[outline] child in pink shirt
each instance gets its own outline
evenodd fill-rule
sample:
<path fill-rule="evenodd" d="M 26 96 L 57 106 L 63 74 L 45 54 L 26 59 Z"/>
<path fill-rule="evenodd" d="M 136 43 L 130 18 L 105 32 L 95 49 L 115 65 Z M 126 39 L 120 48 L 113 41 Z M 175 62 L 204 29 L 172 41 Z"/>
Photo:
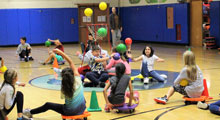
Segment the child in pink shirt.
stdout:
<path fill-rule="evenodd" d="M 131 75 L 131 68 L 127 61 L 126 60 L 121 54 L 120 57 L 118 60 L 113 59 L 115 58 L 113 57 L 112 57 L 109 63 L 105 68 L 107 70 L 109 71 L 107 72 L 114 73 L 115 72 L 115 68 L 116 64 L 121 63 L 123 63 L 125 65 L 126 69 L 125 74 L 129 75 L 130 73 Z M 113 52 L 112 56 L 116 54 L 119 54 L 115 52 L 117 52 L 115 48 L 113 48 L 112 52 Z"/>

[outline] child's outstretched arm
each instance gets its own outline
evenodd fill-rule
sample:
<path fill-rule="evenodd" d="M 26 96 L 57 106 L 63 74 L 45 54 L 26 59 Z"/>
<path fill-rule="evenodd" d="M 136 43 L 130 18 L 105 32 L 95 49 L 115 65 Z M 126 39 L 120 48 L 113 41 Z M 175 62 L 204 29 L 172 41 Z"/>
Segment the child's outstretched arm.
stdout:
<path fill-rule="evenodd" d="M 54 40 L 48 39 L 48 41 L 56 43 L 59 45 L 62 45 L 60 41 L 58 40 Z"/>
<path fill-rule="evenodd" d="M 64 57 L 64 59 L 66 59 L 69 64 L 70 68 L 74 71 L 74 75 L 77 76 L 81 75 L 78 73 L 78 71 L 73 62 L 70 58 L 70 57 L 65 54 L 65 53 L 58 49 L 54 49 L 53 52 L 57 53 Z"/>
<path fill-rule="evenodd" d="M 129 100 L 129 106 L 133 105 L 132 104 L 133 94 L 133 89 L 131 79 L 129 82 L 130 97 Z"/>
<path fill-rule="evenodd" d="M 110 57 L 107 57 L 103 58 L 97 58 L 96 57 L 95 62 L 104 62 L 110 59 L 108 58 Z"/>
<path fill-rule="evenodd" d="M 164 62 L 166 60 L 159 58 L 158 57 L 157 62 Z"/>
<path fill-rule="evenodd" d="M 128 57 L 132 59 L 133 62 L 141 61 L 143 58 L 143 56 L 142 55 L 136 58 L 133 58 L 131 54 L 128 54 Z"/>
<path fill-rule="evenodd" d="M 112 108 L 113 105 L 109 102 L 108 98 L 107 91 L 108 90 L 110 86 L 110 82 L 108 82 L 103 91 L 104 99 L 105 97 L 106 105 L 110 108 Z"/>

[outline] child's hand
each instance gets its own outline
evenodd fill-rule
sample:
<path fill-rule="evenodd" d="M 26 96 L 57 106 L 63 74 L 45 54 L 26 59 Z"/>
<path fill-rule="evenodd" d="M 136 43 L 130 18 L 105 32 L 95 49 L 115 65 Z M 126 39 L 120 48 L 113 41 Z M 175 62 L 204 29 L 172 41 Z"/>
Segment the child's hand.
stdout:
<path fill-rule="evenodd" d="M 49 41 L 52 39 L 48 38 L 48 42 Z"/>
<path fill-rule="evenodd" d="M 76 55 L 79 56 L 80 54 L 79 50 L 78 52 L 77 50 Z"/>
<path fill-rule="evenodd" d="M 32 49 L 30 48 L 32 47 L 27 47 L 28 50 Z"/>
<path fill-rule="evenodd" d="M 131 44 L 128 44 L 127 46 L 127 50 L 130 51 L 131 49 Z"/>
<path fill-rule="evenodd" d="M 111 56 L 112 57 L 116 54 L 114 53 L 112 53 Z"/>
<path fill-rule="evenodd" d="M 132 58 L 132 54 L 127 54 L 128 59 L 129 58 Z"/>
<path fill-rule="evenodd" d="M 19 83 L 18 86 L 26 87 L 24 86 L 27 84 L 23 83 Z"/>
<path fill-rule="evenodd" d="M 113 108 L 113 105 L 110 103 L 108 103 L 107 106 L 110 110 L 111 109 Z"/>
<path fill-rule="evenodd" d="M 102 57 L 105 58 L 106 56 L 106 54 L 102 54 Z"/>

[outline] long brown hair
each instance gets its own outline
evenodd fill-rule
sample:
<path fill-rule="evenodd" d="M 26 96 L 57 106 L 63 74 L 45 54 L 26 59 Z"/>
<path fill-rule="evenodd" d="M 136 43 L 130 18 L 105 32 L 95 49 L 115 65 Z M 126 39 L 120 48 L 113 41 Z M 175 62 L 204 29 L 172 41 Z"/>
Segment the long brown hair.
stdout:
<path fill-rule="evenodd" d="M 9 69 L 5 71 L 4 76 L 4 81 L 0 89 L 1 92 L 1 90 L 6 83 L 12 86 L 14 90 L 13 93 L 13 97 L 15 93 L 15 85 L 14 87 L 13 83 L 17 76 L 17 72 L 16 71 L 12 69 Z"/>
<path fill-rule="evenodd" d="M 73 97 L 75 90 L 74 86 L 75 82 L 75 79 L 73 71 L 71 68 L 68 67 L 63 69 L 61 74 L 62 78 L 61 91 L 66 97 L 71 98 Z"/>
<path fill-rule="evenodd" d="M 183 56 L 185 64 L 185 65 L 187 68 L 187 74 L 188 78 L 192 81 L 195 81 L 197 78 L 197 69 L 195 60 L 195 56 L 193 52 L 189 51 L 185 51 L 187 52 L 184 52 Z"/>

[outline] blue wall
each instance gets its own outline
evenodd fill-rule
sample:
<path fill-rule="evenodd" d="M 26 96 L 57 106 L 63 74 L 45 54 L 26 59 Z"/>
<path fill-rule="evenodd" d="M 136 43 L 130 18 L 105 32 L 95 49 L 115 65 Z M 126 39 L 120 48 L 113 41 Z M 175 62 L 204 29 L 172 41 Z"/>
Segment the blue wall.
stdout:
<path fill-rule="evenodd" d="M 46 9 L 0 9 L 0 46 L 13 45 L 19 45 L 19 37 L 26 36 L 28 41 L 27 42 L 31 44 L 41 44 L 45 42 L 49 38 L 53 39 L 58 38 L 63 42 L 79 42 L 78 29 L 78 12 L 77 8 L 50 8 Z M 126 37 L 130 37 L 134 40 L 146 41 L 155 42 L 176 43 L 181 44 L 189 44 L 189 38 L 190 33 L 189 28 L 190 24 L 189 23 L 189 4 L 164 4 L 162 5 L 154 5 L 131 7 L 122 7 L 120 10 L 121 17 L 123 26 L 122 39 L 125 39 Z M 166 7 L 174 7 L 174 29 L 167 29 Z M 176 24 L 181 24 L 181 41 L 176 41 Z M 76 24 L 71 24 L 71 18 L 74 18 Z"/>
<path fill-rule="evenodd" d="M 77 42 L 78 40 L 78 12 L 77 8 L 57 8 L 55 9 L 6 9 L 0 10 L 0 46 L 9 45 L 16 45 L 20 43 L 20 42 L 19 38 L 23 36 L 27 36 L 27 42 L 31 44 L 39 44 L 43 43 L 49 38 L 53 39 L 58 38 L 63 42 Z M 74 18 L 75 24 L 71 24 L 71 18 Z"/>
<path fill-rule="evenodd" d="M 126 37 L 130 37 L 134 40 L 140 41 L 161 42 L 170 43 L 185 44 L 189 44 L 190 33 L 189 29 L 190 25 L 189 20 L 190 15 L 189 12 L 189 4 L 185 3 L 187 4 L 172 4 L 154 5 L 148 6 L 128 7 L 123 7 L 120 12 L 122 20 L 123 27 L 123 31 L 122 35 L 124 40 Z M 174 28 L 172 29 L 168 29 L 167 26 L 167 15 L 166 11 L 167 7 L 173 7 L 174 9 Z M 176 40 L 176 24 L 181 24 L 181 40 L 179 41 Z"/>
<path fill-rule="evenodd" d="M 210 35 L 213 37 L 215 37 L 216 41 L 218 47 L 220 47 L 220 1 L 213 1 L 212 3 L 211 1 L 210 10 Z"/>

